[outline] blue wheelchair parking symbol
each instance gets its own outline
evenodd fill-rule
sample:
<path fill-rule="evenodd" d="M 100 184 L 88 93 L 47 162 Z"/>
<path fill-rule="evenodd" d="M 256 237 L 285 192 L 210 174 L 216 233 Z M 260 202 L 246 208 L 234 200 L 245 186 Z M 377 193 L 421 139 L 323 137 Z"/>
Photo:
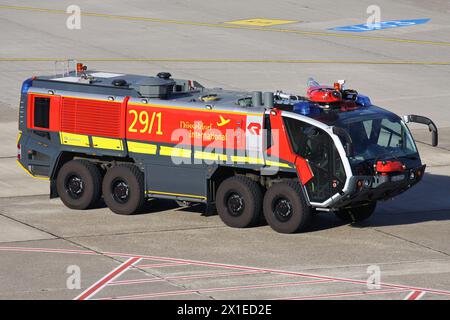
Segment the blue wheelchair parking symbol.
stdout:
<path fill-rule="evenodd" d="M 378 23 L 370 24 L 362 24 L 346 26 L 341 27 L 329 28 L 328 30 L 338 31 L 353 32 L 363 32 L 380 30 L 384 29 L 400 27 L 404 27 L 427 23 L 432 19 L 426 18 L 427 19 L 422 19 L 400 20 L 394 20 L 386 21 Z"/>

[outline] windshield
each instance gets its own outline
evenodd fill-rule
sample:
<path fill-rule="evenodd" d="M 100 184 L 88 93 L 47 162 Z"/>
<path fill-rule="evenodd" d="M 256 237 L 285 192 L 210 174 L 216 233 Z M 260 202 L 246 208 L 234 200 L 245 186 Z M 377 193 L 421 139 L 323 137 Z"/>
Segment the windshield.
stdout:
<path fill-rule="evenodd" d="M 353 156 L 349 157 L 351 163 L 354 164 L 369 160 L 380 160 L 388 158 L 395 158 L 415 155 L 417 151 L 415 144 L 409 131 L 405 124 L 397 116 L 387 117 L 385 114 L 377 117 L 371 117 L 370 119 L 352 118 L 346 119 L 338 125 L 346 130 L 352 138 L 353 146 Z"/>

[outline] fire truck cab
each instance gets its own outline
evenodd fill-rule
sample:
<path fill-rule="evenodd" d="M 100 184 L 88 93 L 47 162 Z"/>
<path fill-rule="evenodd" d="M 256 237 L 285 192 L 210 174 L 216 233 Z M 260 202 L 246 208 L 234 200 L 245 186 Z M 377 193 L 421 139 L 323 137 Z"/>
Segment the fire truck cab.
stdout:
<path fill-rule="evenodd" d="M 421 180 L 425 170 L 406 122 L 417 122 L 427 125 L 432 133 L 432 145 L 438 145 L 437 128 L 430 119 L 415 115 L 400 117 L 389 111 L 373 105 L 369 98 L 345 87 L 342 80 L 327 88 L 310 79 L 306 96 L 286 94 L 282 92 L 237 92 L 218 88 L 208 89 L 193 80 L 173 79 L 169 73 L 161 72 L 155 77 L 106 72 L 88 71 L 84 65 L 78 63 L 76 69 L 56 76 L 37 76 L 24 81 L 21 92 L 19 116 L 18 163 L 31 176 L 50 180 L 50 197 L 60 197 L 65 205 L 74 209 L 88 209 L 102 199 L 111 210 L 119 214 L 132 214 L 140 211 L 145 201 L 152 198 L 172 199 L 186 204 L 198 202 L 216 206 L 221 219 L 229 226 L 242 228 L 254 225 L 264 218 L 275 231 L 290 234 L 305 229 L 313 214 L 319 211 L 333 212 L 341 219 L 351 222 L 367 219 L 374 211 L 377 201 L 389 199 L 407 190 Z"/>

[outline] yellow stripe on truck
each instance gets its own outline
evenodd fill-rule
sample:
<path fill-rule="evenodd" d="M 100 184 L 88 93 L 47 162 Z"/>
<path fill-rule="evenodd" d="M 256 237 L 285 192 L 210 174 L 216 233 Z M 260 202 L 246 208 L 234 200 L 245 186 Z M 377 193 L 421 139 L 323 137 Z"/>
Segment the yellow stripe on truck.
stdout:
<path fill-rule="evenodd" d="M 190 194 L 186 194 L 167 192 L 151 190 L 149 190 L 145 192 L 147 193 L 145 194 L 156 194 L 174 196 L 180 197 L 195 198 L 202 199 L 206 199 L 206 197 L 204 196 L 194 195 Z"/>
<path fill-rule="evenodd" d="M 127 141 L 127 145 L 128 149 L 129 152 L 140 153 L 154 155 L 156 155 L 157 145 L 145 143 L 135 142 L 131 141 Z"/>
<path fill-rule="evenodd" d="M 266 164 L 266 165 L 270 166 L 283 167 L 288 168 L 292 168 L 291 165 L 284 163 L 272 161 L 268 161 L 267 159 Z"/>
<path fill-rule="evenodd" d="M 197 151 L 195 151 L 194 156 L 194 158 L 198 159 L 215 161 L 216 160 L 225 161 L 227 160 L 227 156 L 223 154 L 207 152 Z"/>
<path fill-rule="evenodd" d="M 16 160 L 16 162 L 20 168 L 22 168 L 27 174 L 33 178 L 43 180 L 49 180 L 49 178 L 47 177 L 34 175 L 26 168 L 21 164 L 19 160 Z"/>
<path fill-rule="evenodd" d="M 170 147 L 164 146 L 160 146 L 160 155 L 163 156 L 179 157 L 190 158 L 191 156 L 191 150 L 180 148 Z"/>
<path fill-rule="evenodd" d="M 264 160 L 263 158 L 259 158 L 242 156 L 231 156 L 231 160 L 232 162 L 243 163 L 256 164 L 260 164 L 264 165 Z"/>
<path fill-rule="evenodd" d="M 98 137 L 92 137 L 93 144 L 94 148 L 108 149 L 113 150 L 118 150 L 122 151 L 124 148 L 123 149 L 123 144 L 121 139 L 117 139 Z"/>
<path fill-rule="evenodd" d="M 90 147 L 89 137 L 87 135 L 83 135 L 70 133 L 60 132 L 60 136 L 61 144 L 66 145 L 76 146 L 83 147 Z"/>

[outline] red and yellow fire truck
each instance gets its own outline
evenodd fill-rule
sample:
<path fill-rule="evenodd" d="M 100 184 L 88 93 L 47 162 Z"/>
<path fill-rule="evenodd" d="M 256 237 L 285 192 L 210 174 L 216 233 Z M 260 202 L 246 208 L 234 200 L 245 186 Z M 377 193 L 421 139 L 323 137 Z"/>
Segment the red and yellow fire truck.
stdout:
<path fill-rule="evenodd" d="M 345 87 L 342 80 L 327 88 L 310 79 L 306 97 L 281 92 L 242 92 L 205 88 L 196 81 L 175 79 L 167 72 L 161 72 L 156 77 L 93 71 L 78 63 L 75 70 L 52 76 L 40 76 L 27 79 L 22 85 L 19 119 L 18 164 L 32 176 L 50 179 L 50 197 L 60 197 L 65 205 L 74 209 L 88 209 L 102 199 L 110 209 L 119 214 L 132 214 L 140 211 L 146 199 L 163 198 L 190 203 L 214 204 L 223 222 L 232 227 L 249 227 L 264 218 L 274 230 L 285 234 L 303 230 L 317 211 L 333 212 L 340 218 L 350 222 L 366 219 L 374 212 L 377 201 L 389 199 L 407 190 L 422 178 L 425 168 L 420 159 L 415 143 L 406 123 L 415 122 L 427 124 L 433 135 L 433 145 L 437 145 L 437 129 L 433 122 L 425 117 L 410 115 L 403 118 L 372 104 L 369 98 Z"/>

